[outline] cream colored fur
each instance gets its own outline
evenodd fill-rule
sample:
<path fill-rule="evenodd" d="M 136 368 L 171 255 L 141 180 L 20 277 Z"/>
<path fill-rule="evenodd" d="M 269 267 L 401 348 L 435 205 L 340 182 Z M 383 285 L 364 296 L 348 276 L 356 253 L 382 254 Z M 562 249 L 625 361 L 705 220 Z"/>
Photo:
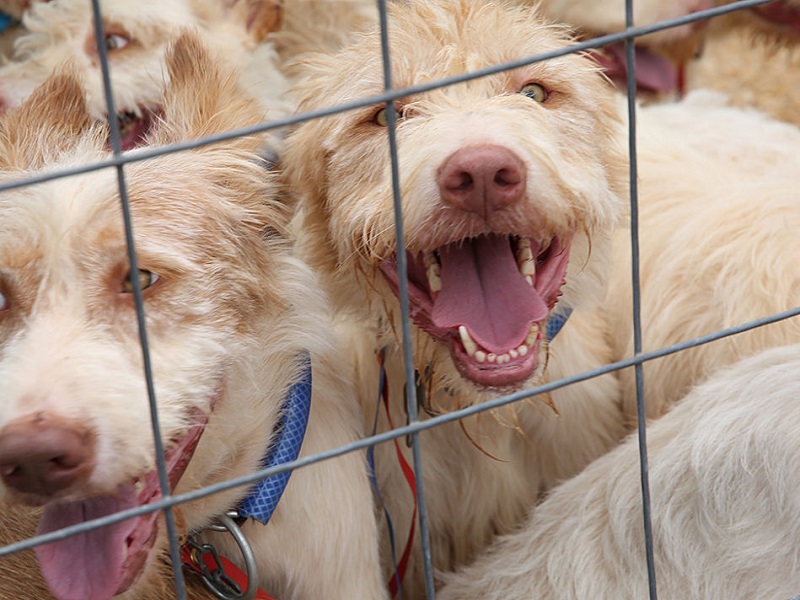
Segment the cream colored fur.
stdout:
<path fill-rule="evenodd" d="M 195 29 L 210 49 L 238 70 L 241 83 L 248 92 L 258 98 L 274 118 L 289 116 L 294 107 L 286 96 L 287 80 L 280 70 L 278 56 L 263 28 L 279 27 L 273 14 L 266 10 L 249 15 L 244 5 L 264 6 L 276 4 L 271 0 L 225 2 L 221 0 L 102 0 L 102 8 L 116 112 L 142 113 L 143 109 L 157 107 L 165 80 L 164 53 L 172 36 L 181 29 Z M 33 2 L 22 21 L 29 32 L 16 42 L 15 60 L 0 68 L 0 97 L 6 107 L 16 105 L 66 60 L 70 60 L 81 75 L 92 116 L 99 119 L 106 117 L 106 104 L 95 40 L 91 3 L 81 0 L 54 0 L 50 2 Z"/>
<path fill-rule="evenodd" d="M 640 234 L 643 342 L 645 352 L 800 305 L 800 280 L 793 258 L 798 250 L 796 231 L 800 224 L 796 175 L 800 166 L 800 130 L 750 109 L 746 111 L 726 106 L 724 96 L 697 92 L 680 104 L 647 107 L 639 111 Z M 647 413 L 651 418 L 662 414 L 696 382 L 719 368 L 771 346 L 789 343 L 800 335 L 798 321 L 793 319 L 651 362 L 644 366 Z M 624 227 L 617 236 L 607 303 L 615 359 L 633 355 L 630 278 L 630 236 Z M 635 389 L 632 369 L 622 373 L 625 412 L 632 419 L 635 412 Z"/>
<path fill-rule="evenodd" d="M 711 26 L 702 52 L 697 59 L 690 62 L 687 72 L 687 81 L 690 89 L 712 89 L 726 94 L 733 105 L 743 107 L 755 107 L 779 119 L 800 125 L 800 58 L 800 33 L 785 31 L 756 17 L 747 9 L 723 18 L 715 19 Z M 800 6 L 798 2 L 789 0 L 788 4 Z"/>
<path fill-rule="evenodd" d="M 174 492 L 180 493 L 255 471 L 269 443 L 286 391 L 298 376 L 298 355 L 308 350 L 313 364 L 313 403 L 302 455 L 342 445 L 364 435 L 360 414 L 350 395 L 349 369 L 325 324 L 328 307 L 311 270 L 292 256 L 286 238 L 286 209 L 274 179 L 256 161 L 257 138 L 251 137 L 129 165 L 125 168 L 140 267 L 161 277 L 144 291 L 150 347 L 162 435 L 166 444 L 184 432 L 195 411 L 208 413 L 208 423 L 193 458 Z M 58 493 L 58 500 L 109 492 L 154 468 L 154 452 L 137 329 L 130 295 L 121 292 L 128 269 L 114 171 L 106 170 L 6 192 L 0 198 L 0 288 L 7 303 L 0 314 L 0 426 L 33 413 L 85 422 L 96 439 L 95 463 L 84 485 Z M 376 523 L 363 453 L 351 454 L 295 472 L 271 522 L 266 526 L 250 521 L 243 528 L 257 554 L 264 588 L 284 599 L 335 598 L 372 600 L 386 596 L 379 572 Z M 75 77 L 61 74 L 49 80 L 20 108 L 2 121 L 2 180 L 11 181 L 48 169 L 69 167 L 105 157 L 103 129 L 92 125 Z M 171 143 L 259 122 L 265 115 L 235 84 L 234 75 L 214 62 L 195 37 L 184 36 L 167 55 L 170 83 L 164 101 L 164 119 L 147 140 L 152 145 Z M 238 488 L 178 507 L 179 522 L 186 531 L 205 525 L 216 515 L 234 507 L 246 491 Z M 158 551 L 153 551 L 138 583 L 145 589 L 156 572 Z M 27 499 L 3 485 L 2 495 L 8 503 Z M 136 585 L 120 597 L 140 598 Z M 235 560 L 228 540 L 218 547 Z M 165 543 L 161 526 L 157 548 Z"/>
<path fill-rule="evenodd" d="M 598 366 L 610 358 L 604 338 L 605 324 L 595 311 L 603 289 L 608 237 L 618 215 L 626 183 L 625 161 L 613 140 L 618 132 L 612 90 L 586 58 L 571 56 L 400 100 L 398 147 L 406 242 L 412 251 L 432 249 L 452 239 L 498 230 L 543 239 L 572 228 L 575 234 L 564 293 L 557 306 L 576 306 L 576 311 L 545 357 L 544 345 L 538 371 L 519 388 Z M 300 212 L 296 224 L 303 254 L 328 275 L 343 328 L 360 350 L 361 401 L 370 424 L 377 406 L 377 350 L 385 347 L 392 420 L 397 425 L 405 421 L 398 301 L 377 266 L 395 251 L 388 143 L 385 130 L 373 121 L 380 105 L 302 124 L 287 141 L 286 166 L 289 180 L 300 194 Z M 622 430 L 614 378 L 607 377 L 551 394 L 558 415 L 539 399 L 422 433 L 423 475 L 430 519 L 433 562 L 436 569 L 449 570 L 467 561 L 497 533 L 510 530 L 544 491 L 573 474 L 617 442 Z M 413 85 L 569 44 L 563 29 L 545 25 L 532 10 L 460 0 L 404 3 L 390 6 L 390 37 L 395 87 Z M 502 144 L 524 157 L 529 182 L 524 202 L 488 223 L 443 207 L 435 182 L 436 169 L 456 149 L 476 143 Z M 380 93 L 383 87 L 378 34 L 374 30 L 335 56 L 313 55 L 301 64 L 306 76 L 295 88 L 303 109 L 314 109 Z M 417 371 L 427 374 L 421 416 L 483 401 L 513 388 L 485 389 L 458 375 L 446 346 L 414 327 L 413 346 Z M 376 448 L 377 476 L 398 536 L 398 555 L 406 542 L 413 504 L 391 443 Z M 418 548 L 403 586 L 407 598 L 422 598 L 421 559 Z M 557 90 L 546 108 L 517 92 L 530 80 Z M 390 427 L 381 410 L 379 431 Z M 400 440 L 401 451 L 410 460 L 410 449 Z"/>
<path fill-rule="evenodd" d="M 800 479 L 795 465 L 800 448 L 800 412 L 796 403 L 800 390 L 800 346 L 774 348 L 725 370 L 691 392 L 673 411 L 650 425 L 647 431 L 655 561 L 658 597 L 667 600 L 726 600 L 732 598 L 793 598 L 800 589 L 798 538 L 800 534 Z M 574 599 L 603 598 L 623 600 L 648 597 L 637 441 L 633 436 L 621 447 L 599 459 L 578 476 L 553 491 L 547 500 L 531 512 L 529 522 L 518 532 L 501 539 L 473 565 L 447 578 L 450 583 L 436 597 L 441 600 Z"/>

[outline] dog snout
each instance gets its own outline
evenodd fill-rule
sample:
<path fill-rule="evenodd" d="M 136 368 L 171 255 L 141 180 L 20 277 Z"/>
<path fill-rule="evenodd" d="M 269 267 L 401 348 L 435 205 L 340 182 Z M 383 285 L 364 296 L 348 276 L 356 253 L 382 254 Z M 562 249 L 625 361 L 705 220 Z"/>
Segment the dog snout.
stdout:
<path fill-rule="evenodd" d="M 90 475 L 94 462 L 94 436 L 92 430 L 83 423 L 41 413 L 11 422 L 0 431 L 0 475 L 7 486 L 20 492 L 48 496 L 85 482 Z"/>
<path fill-rule="evenodd" d="M 454 207 L 464 211 L 476 213 L 486 216 L 518 201 L 525 195 L 525 170 L 523 161 L 511 150 L 496 145 L 467 146 L 458 150 L 447 158 L 437 172 L 437 182 L 442 200 Z"/>

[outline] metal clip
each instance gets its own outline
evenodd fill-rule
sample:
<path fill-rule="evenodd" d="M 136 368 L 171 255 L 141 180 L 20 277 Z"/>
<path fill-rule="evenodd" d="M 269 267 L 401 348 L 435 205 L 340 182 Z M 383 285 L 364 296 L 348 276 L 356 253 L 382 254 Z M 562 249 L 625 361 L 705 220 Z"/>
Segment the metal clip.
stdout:
<path fill-rule="evenodd" d="M 216 517 L 217 524 L 211 524 L 204 528 L 190 534 L 187 543 L 191 548 L 191 559 L 201 571 L 201 577 L 208 589 L 221 600 L 253 600 L 258 590 L 259 582 L 259 576 L 254 554 L 248 542 L 235 520 L 239 517 L 235 510 Z M 247 587 L 243 592 L 239 585 L 226 574 L 222 562 L 216 549 L 212 544 L 204 543 L 198 539 L 199 534 L 206 530 L 230 533 L 237 545 L 244 560 L 247 583 Z M 209 553 L 217 567 L 210 569 L 206 564 L 204 558 Z"/>

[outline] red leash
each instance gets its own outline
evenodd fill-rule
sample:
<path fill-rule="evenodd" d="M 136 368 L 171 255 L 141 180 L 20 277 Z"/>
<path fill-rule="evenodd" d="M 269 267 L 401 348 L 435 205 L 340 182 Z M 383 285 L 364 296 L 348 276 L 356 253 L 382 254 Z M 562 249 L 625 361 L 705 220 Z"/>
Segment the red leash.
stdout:
<path fill-rule="evenodd" d="M 413 546 L 417 513 L 417 506 L 416 483 L 415 476 L 413 470 L 404 457 L 396 437 L 393 441 L 398 459 L 402 470 L 413 496 L 414 502 L 413 514 L 407 541 L 400 559 L 397 566 L 397 573 L 390 580 L 388 584 L 391 597 L 396 596 L 399 586 L 398 582 L 402 582 L 407 571 L 408 564 Z M 388 377 L 384 377 L 381 391 L 381 395 L 389 424 L 392 429 L 395 429 L 390 412 L 389 400 Z M 379 355 L 379 362 L 382 369 L 383 365 L 382 355 Z"/>
<path fill-rule="evenodd" d="M 186 570 L 201 577 L 205 574 L 198 561 L 198 557 L 202 560 L 208 571 L 213 574 L 222 574 L 233 582 L 242 590 L 246 590 L 248 586 L 248 580 L 246 574 L 232 562 L 224 557 L 219 556 L 219 563 L 211 552 L 202 553 L 193 551 L 192 547 L 187 544 L 182 547 L 182 555 L 183 565 Z M 275 598 L 259 588 L 256 593 L 255 600 L 275 600 Z"/>

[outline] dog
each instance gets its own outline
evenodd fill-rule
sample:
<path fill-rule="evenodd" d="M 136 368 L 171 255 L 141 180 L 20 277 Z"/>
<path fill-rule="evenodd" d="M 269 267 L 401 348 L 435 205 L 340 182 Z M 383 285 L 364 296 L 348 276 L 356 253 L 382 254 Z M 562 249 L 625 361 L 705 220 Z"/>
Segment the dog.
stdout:
<path fill-rule="evenodd" d="M 131 274 L 117 198 L 117 178 L 109 169 L 4 192 L 0 198 L 0 390 L 0 495 L 5 503 L 43 506 L 40 534 L 93 517 L 152 503 L 161 496 L 156 477 L 156 458 L 132 291 L 137 280 L 144 301 L 155 395 L 170 484 L 176 495 L 257 471 L 270 445 L 278 443 L 277 420 L 297 405 L 286 398 L 313 396 L 301 457 L 345 444 L 363 436 L 363 419 L 352 397 L 349 367 L 326 324 L 329 307 L 312 271 L 294 256 L 286 237 L 289 208 L 274 177 L 256 155 L 262 139 L 253 135 L 125 166 L 139 270 Z M 326 464 L 298 470 L 292 476 L 272 519 L 265 525 L 250 518 L 240 527 L 260 566 L 260 586 L 281 598 L 385 598 L 386 590 L 380 574 L 377 525 L 364 454 L 353 451 Z M 57 600 L 135 598 L 161 570 L 158 564 L 166 539 L 162 521 L 153 513 L 39 547 L 38 556 L 45 579 Z M 27 101 L 0 120 L 3 181 L 104 159 L 106 131 L 93 121 L 74 73 L 68 70 L 49 78 Z M 216 63 L 196 35 L 184 34 L 166 54 L 169 84 L 161 101 L 163 116 L 146 137 L 150 148 L 252 125 L 265 119 L 264 111 L 238 86 L 233 72 Z M 179 533 L 199 531 L 248 496 L 248 488 L 237 487 L 175 507 Z M 224 555 L 238 561 L 236 545 L 229 535 L 201 534 Z"/>
<path fill-rule="evenodd" d="M 798 125 L 800 121 L 800 94 L 797 90 L 800 83 L 794 75 L 800 66 L 800 3 L 795 0 L 782 0 L 744 10 L 736 11 L 727 16 L 713 19 L 707 37 L 703 53 L 688 64 L 687 79 L 689 89 L 709 89 L 727 94 L 732 104 L 741 107 L 755 107 L 779 119 Z"/>
<path fill-rule="evenodd" d="M 686 64 L 700 48 L 704 36 L 705 22 L 699 21 L 692 24 L 666 29 L 637 38 L 635 46 L 636 68 L 635 74 L 637 94 L 642 100 L 671 100 L 682 92 L 682 72 Z M 626 30 L 626 15 L 624 0 L 542 0 L 541 9 L 547 17 L 572 25 L 587 39 Z M 636 0 L 633 4 L 635 26 L 645 26 L 712 8 L 713 0 L 682 0 L 678 1 L 650 0 Z M 626 89 L 627 69 L 625 53 L 625 41 L 611 44 L 592 51 L 592 55 L 604 68 L 606 73 L 619 88 Z"/>
<path fill-rule="evenodd" d="M 800 558 L 796 541 L 800 528 L 800 479 L 794 464 L 800 448 L 800 411 L 796 410 L 799 391 L 800 345 L 773 348 L 727 368 L 696 388 L 668 414 L 648 426 L 649 474 L 652 503 L 652 528 L 658 597 L 667 600 L 720 600 L 728 598 L 793 598 L 799 593 L 800 577 L 795 567 Z M 593 463 L 586 470 L 557 489 L 531 513 L 528 523 L 517 532 L 499 540 L 471 566 L 447 577 L 449 583 L 436 596 L 442 600 L 497 600 L 511 598 L 571 599 L 602 598 L 632 599 L 648 597 L 637 439 L 633 438 Z"/>
<path fill-rule="evenodd" d="M 258 98 L 274 119 L 289 116 L 295 107 L 286 95 L 288 82 L 280 67 L 280 61 L 268 35 L 281 27 L 282 5 L 276 0 L 168 0 L 131 3 L 123 0 L 105 0 L 101 3 L 104 31 L 103 43 L 107 52 L 115 106 L 120 127 L 122 149 L 129 149 L 141 144 L 160 112 L 159 102 L 164 84 L 164 53 L 173 34 L 183 28 L 194 28 L 212 51 L 237 69 L 241 84 L 249 94 Z M 80 0 L 54 0 L 50 2 L 34 1 L 23 14 L 22 20 L 27 32 L 16 41 L 14 59 L 0 68 L 0 106 L 6 108 L 17 105 L 51 74 L 57 66 L 69 58 L 80 73 L 92 116 L 105 121 L 107 108 L 94 29 L 91 3 Z M 278 151 L 280 135 L 270 138 L 270 145 Z"/>
<path fill-rule="evenodd" d="M 627 183 L 627 162 L 618 140 L 619 121 L 613 87 L 586 56 L 569 56 L 398 100 L 397 137 L 413 328 L 412 345 L 421 419 L 606 363 L 610 360 L 601 310 L 609 238 L 618 220 Z M 299 125 L 286 139 L 285 178 L 297 195 L 296 231 L 298 252 L 313 265 L 331 290 L 342 336 L 349 336 L 351 352 L 358 356 L 361 402 L 370 427 L 378 405 L 380 361 L 388 382 L 388 414 L 381 408 L 377 430 L 384 431 L 406 420 L 397 261 L 400 252 L 394 233 L 386 107 L 381 103 Z M 433 563 L 436 570 L 449 570 L 470 560 L 496 533 L 511 530 L 545 490 L 576 473 L 622 438 L 616 379 L 608 376 L 552 393 L 553 411 L 541 400 L 425 431 L 420 437 Z M 513 7 L 498 3 L 438 0 L 392 4 L 389 8 L 393 85 L 400 88 L 562 47 L 573 41 L 563 27 L 548 24 L 529 7 Z M 381 93 L 383 86 L 379 32 L 371 31 L 339 53 L 309 55 L 298 63 L 303 74 L 292 89 L 302 112 Z M 398 537 L 398 558 L 408 538 L 416 545 L 402 585 L 405 598 L 421 597 L 423 584 L 419 537 L 409 533 L 416 505 L 391 444 L 375 448 L 377 480 Z M 575 312 L 551 346 L 543 334 L 549 321 L 557 321 L 570 307 Z M 397 450 L 411 463 L 411 449 L 399 442 Z M 384 551 L 387 576 L 393 571 L 389 552 Z"/>
<path fill-rule="evenodd" d="M 795 174 L 800 166 L 800 133 L 795 126 L 775 120 L 759 112 L 730 106 L 723 95 L 706 92 L 692 92 L 683 102 L 640 108 L 637 117 L 639 181 L 639 253 L 640 257 L 642 341 L 644 351 L 651 351 L 800 306 L 800 285 L 793 258 L 800 250 L 793 232 L 800 222 Z M 800 337 L 800 324 L 792 319 L 644 363 L 644 392 L 647 416 L 655 419 L 669 410 L 690 388 L 716 370 L 772 346 L 789 344 Z M 611 263 L 606 304 L 614 361 L 634 355 L 633 335 L 629 228 L 623 227 L 617 233 Z M 620 373 L 625 414 L 630 422 L 636 413 L 636 387 L 632 369 Z M 746 158 L 740 150 L 745 146 L 749 149 Z"/>

